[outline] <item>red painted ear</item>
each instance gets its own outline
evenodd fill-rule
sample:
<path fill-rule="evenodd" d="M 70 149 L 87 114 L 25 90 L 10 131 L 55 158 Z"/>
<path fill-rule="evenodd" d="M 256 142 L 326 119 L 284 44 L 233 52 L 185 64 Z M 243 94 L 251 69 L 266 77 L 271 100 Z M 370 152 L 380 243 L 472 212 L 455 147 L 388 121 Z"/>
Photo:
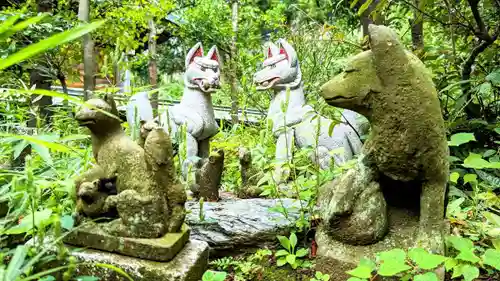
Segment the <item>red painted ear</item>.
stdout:
<path fill-rule="evenodd" d="M 190 63 L 192 63 L 193 62 L 195 57 L 202 57 L 203 55 L 203 53 L 201 47 L 199 47 L 195 52 L 191 58 Z"/>
<path fill-rule="evenodd" d="M 266 57 L 271 58 L 272 56 L 272 52 L 270 46 L 268 49 L 268 56 Z"/>
<path fill-rule="evenodd" d="M 280 54 L 284 54 L 287 60 L 288 60 L 288 55 L 283 47 L 281 45 L 280 50 Z"/>
<path fill-rule="evenodd" d="M 219 58 L 217 53 L 218 52 L 214 51 L 210 58 L 212 60 L 219 62 Z"/>

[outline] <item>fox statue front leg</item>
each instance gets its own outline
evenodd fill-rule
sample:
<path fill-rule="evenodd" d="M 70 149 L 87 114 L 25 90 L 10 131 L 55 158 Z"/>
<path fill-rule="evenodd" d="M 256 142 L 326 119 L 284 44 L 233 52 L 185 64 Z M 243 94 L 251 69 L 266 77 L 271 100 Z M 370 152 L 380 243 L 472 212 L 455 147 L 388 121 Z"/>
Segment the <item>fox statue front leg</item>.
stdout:
<path fill-rule="evenodd" d="M 289 167 L 283 167 L 283 164 L 287 163 L 291 160 L 292 154 L 292 143 L 294 134 L 293 129 L 289 128 L 285 128 L 284 131 L 280 132 L 277 137 L 275 157 L 277 162 L 274 172 L 273 177 L 275 183 L 280 184 L 286 181 L 290 175 L 290 171 Z"/>

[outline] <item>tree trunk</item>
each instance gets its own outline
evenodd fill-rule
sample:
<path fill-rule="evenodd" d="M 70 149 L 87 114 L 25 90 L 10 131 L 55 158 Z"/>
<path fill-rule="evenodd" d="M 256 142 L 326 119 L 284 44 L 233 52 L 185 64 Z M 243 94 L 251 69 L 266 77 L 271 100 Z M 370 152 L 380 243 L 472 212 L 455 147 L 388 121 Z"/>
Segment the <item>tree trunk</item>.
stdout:
<path fill-rule="evenodd" d="M 419 11 L 422 11 L 424 7 L 423 6 L 424 1 L 420 0 L 413 0 L 414 2 L 415 7 L 418 7 L 418 9 L 414 9 L 413 15 L 414 14 L 413 20 L 410 20 L 411 27 L 412 43 L 413 50 L 417 53 L 418 56 L 420 56 L 422 51 L 423 51 L 424 46 L 423 33 L 423 16 L 421 12 Z"/>
<path fill-rule="evenodd" d="M 151 18 L 149 21 L 149 28 L 150 28 L 148 44 L 149 60 L 149 77 L 150 83 L 153 89 L 157 89 L 158 85 L 157 86 L 158 80 L 158 75 L 156 57 L 156 27 L 154 22 Z M 153 111 L 153 115 L 155 118 L 158 114 L 158 93 L 156 90 L 151 96 L 151 104 Z"/>
<path fill-rule="evenodd" d="M 237 44 L 238 26 L 238 4 L 237 0 L 232 1 L 232 29 L 233 33 L 230 51 L 230 74 L 231 96 L 231 115 L 232 123 L 235 124 L 239 123 L 238 116 L 238 108 L 239 110 L 238 101 L 238 95 L 237 72 L 237 58 L 238 52 L 236 42 Z"/>
<path fill-rule="evenodd" d="M 83 36 L 83 49 L 84 71 L 84 100 L 87 100 L 92 97 L 92 93 L 95 88 L 95 77 L 94 73 L 95 69 L 94 62 L 94 43 L 89 32 Z M 90 8 L 90 0 L 79 0 L 79 9 L 78 16 L 80 21 L 85 22 L 89 22 Z"/>

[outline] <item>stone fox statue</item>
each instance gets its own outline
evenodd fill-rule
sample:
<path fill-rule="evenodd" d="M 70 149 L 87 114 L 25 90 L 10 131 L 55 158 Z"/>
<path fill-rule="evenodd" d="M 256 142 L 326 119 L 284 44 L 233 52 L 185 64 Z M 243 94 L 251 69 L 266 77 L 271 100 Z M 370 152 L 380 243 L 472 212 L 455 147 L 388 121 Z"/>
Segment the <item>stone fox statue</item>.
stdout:
<path fill-rule="evenodd" d="M 199 158 L 203 159 L 209 156 L 209 139 L 218 133 L 219 127 L 215 119 L 212 103 L 211 95 L 216 89 L 220 88 L 220 57 L 216 46 L 212 47 L 205 57 L 201 43 L 197 43 L 188 53 L 185 60 L 184 91 L 180 104 L 169 107 L 168 111 L 155 120 L 174 138 L 180 126 L 186 124 L 187 159 L 184 160 L 182 168 L 183 176 L 186 177 L 189 165 L 192 164 L 194 169 L 198 166 Z M 134 122 L 131 116 L 130 111 L 137 107 L 139 117 L 144 121 L 144 116 L 152 116 L 149 100 L 143 93 L 137 93 L 131 100 L 128 107 L 129 124 L 133 126 Z"/>
<path fill-rule="evenodd" d="M 141 142 L 143 147 L 133 141 L 125 134 L 117 117 L 118 113 L 115 103 L 111 96 L 107 95 L 102 99 L 92 99 L 86 102 L 90 107 L 84 106 L 76 113 L 75 118 L 80 125 L 88 128 L 91 132 L 93 153 L 96 165 L 76 179 L 77 199 L 77 212 L 85 216 L 98 217 L 115 209 L 119 217 L 108 223 L 102 224 L 103 230 L 111 234 L 119 236 L 142 238 L 157 238 L 168 232 L 175 232 L 179 231 L 185 216 L 184 204 L 186 200 L 186 195 L 182 185 L 177 182 L 172 157 L 172 149 L 169 136 L 162 128 L 147 124 L 141 128 L 141 134 L 145 139 Z"/>
<path fill-rule="evenodd" d="M 316 147 L 317 120 L 313 118 L 315 114 L 312 107 L 306 104 L 305 99 L 301 71 L 296 53 L 292 46 L 283 39 L 279 39 L 276 45 L 271 42 L 265 53 L 265 59 L 262 65 L 263 69 L 254 74 L 254 81 L 257 85 L 257 90 L 263 91 L 269 89 L 273 89 L 275 93 L 271 101 L 267 117 L 273 121 L 273 132 L 277 138 L 276 149 L 276 159 L 280 161 L 286 161 L 291 155 L 292 148 L 291 143 L 294 136 L 296 145 L 303 147 L 309 146 Z M 324 169 L 329 168 L 332 158 L 338 165 L 350 159 L 361 150 L 362 144 L 358 136 L 364 133 L 360 128 L 357 117 L 363 117 L 352 111 L 344 110 L 341 123 L 335 126 L 331 137 L 328 133 L 329 127 L 332 121 L 319 115 L 320 121 L 319 136 L 317 146 L 319 159 L 315 159 L 315 154 L 310 157 Z M 284 115 L 280 106 L 287 101 L 287 87 L 290 91 L 287 110 Z M 332 155 L 331 151 L 338 148 L 344 148 L 344 153 L 340 155 Z M 275 176 L 278 182 L 281 178 L 281 170 L 278 166 Z M 348 123 L 352 125 L 354 129 Z"/>
<path fill-rule="evenodd" d="M 323 219 L 335 239 L 352 244 L 370 244 L 382 239 L 387 231 L 388 222 L 386 202 L 393 198 L 400 202 L 412 200 L 419 206 L 419 244 L 437 252 L 443 252 L 444 248 L 442 239 L 445 193 L 449 168 L 447 160 L 448 150 L 444 124 L 439 101 L 431 76 L 421 61 L 403 47 L 394 31 L 384 26 L 369 25 L 369 34 L 371 49 L 353 57 L 341 73 L 322 86 L 322 95 L 328 104 L 356 111 L 367 117 L 371 124 L 371 133 L 364 145 L 356 167 L 341 177 L 337 182 L 325 185 L 319 195 Z"/>

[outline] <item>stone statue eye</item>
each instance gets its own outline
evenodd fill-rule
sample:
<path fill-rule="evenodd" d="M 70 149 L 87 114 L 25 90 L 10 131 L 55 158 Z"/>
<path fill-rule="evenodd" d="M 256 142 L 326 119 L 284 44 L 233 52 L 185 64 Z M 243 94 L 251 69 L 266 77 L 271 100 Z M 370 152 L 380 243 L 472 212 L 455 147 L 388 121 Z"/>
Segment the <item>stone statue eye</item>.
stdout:
<path fill-rule="evenodd" d="M 271 70 L 272 69 L 276 67 L 276 65 L 274 64 L 272 65 L 270 65 Z"/>
<path fill-rule="evenodd" d="M 347 68 L 343 71 L 346 73 L 348 73 L 356 71 L 356 69 L 354 68 Z"/>
<path fill-rule="evenodd" d="M 202 67 L 204 66 L 200 67 L 201 69 L 201 71 L 205 72 L 206 71 L 206 67 Z"/>

